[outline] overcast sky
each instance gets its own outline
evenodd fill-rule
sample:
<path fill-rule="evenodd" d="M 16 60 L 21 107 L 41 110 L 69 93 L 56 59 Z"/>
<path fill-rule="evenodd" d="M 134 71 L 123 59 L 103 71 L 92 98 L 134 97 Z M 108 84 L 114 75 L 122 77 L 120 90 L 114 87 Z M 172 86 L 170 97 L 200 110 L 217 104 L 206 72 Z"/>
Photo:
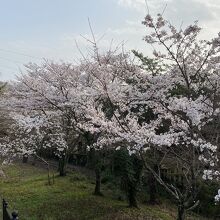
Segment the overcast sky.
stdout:
<path fill-rule="evenodd" d="M 42 58 L 58 60 L 74 61 L 80 55 L 75 44 L 75 39 L 83 52 L 88 44 L 80 35 L 90 38 L 90 32 L 87 18 L 89 17 L 95 34 L 97 39 L 105 34 L 101 41 L 99 41 L 100 47 L 106 49 L 110 44 L 112 38 L 116 44 L 124 41 L 127 49 L 137 49 L 145 53 L 150 53 L 150 50 L 142 40 L 145 33 L 145 29 L 141 22 L 147 13 L 145 0 L 0 0 L 0 13 L 1 17 L 0 22 L 0 80 L 6 80 L 13 79 L 20 70 L 24 70 L 23 64 L 30 62 L 42 62 Z M 198 19 L 199 23 L 203 28 L 202 34 L 204 38 L 213 38 L 220 30 L 220 0 L 147 0 L 150 12 L 154 15 L 162 11 L 167 3 L 167 5 L 164 16 L 174 24 L 179 25 L 183 22 L 184 26 Z"/>

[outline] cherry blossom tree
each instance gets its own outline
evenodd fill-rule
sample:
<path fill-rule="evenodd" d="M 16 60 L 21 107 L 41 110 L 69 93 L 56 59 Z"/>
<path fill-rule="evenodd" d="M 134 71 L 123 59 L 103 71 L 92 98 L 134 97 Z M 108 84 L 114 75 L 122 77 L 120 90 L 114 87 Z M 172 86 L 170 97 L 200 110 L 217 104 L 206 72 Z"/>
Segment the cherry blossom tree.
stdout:
<path fill-rule="evenodd" d="M 9 162 L 11 157 L 13 157 L 13 152 L 11 151 L 11 147 L 9 148 L 7 144 L 9 139 L 8 135 L 9 133 L 10 127 L 12 123 L 12 119 L 9 117 L 9 113 L 8 112 L 6 107 L 5 109 L 4 100 L 4 94 L 6 91 L 6 84 L 2 83 L 0 83 L 0 146 L 1 152 L 0 150 L 1 157 L 3 160 L 3 162 Z"/>
<path fill-rule="evenodd" d="M 198 40 L 198 35 L 201 29 L 196 23 L 183 29 L 181 28 L 178 30 L 167 21 L 159 14 L 155 20 L 149 15 L 147 15 L 143 24 L 147 27 L 153 30 L 153 32 L 145 37 L 145 40 L 150 44 L 163 46 L 166 52 L 160 52 L 155 49 L 154 54 L 158 60 L 167 60 L 171 66 L 170 70 L 174 73 L 176 78 L 179 82 L 175 83 L 176 88 L 171 90 L 172 94 L 168 109 L 165 101 L 166 108 L 170 111 L 172 115 L 184 117 L 184 118 L 180 120 L 187 124 L 191 150 L 189 152 L 193 156 L 191 164 L 193 164 L 194 158 L 199 155 L 198 159 L 203 163 L 208 170 L 204 170 L 203 178 L 209 178 L 218 177 L 220 173 L 216 168 L 219 169 L 217 154 L 219 150 L 219 118 L 220 120 L 219 109 L 220 106 L 219 97 L 220 90 L 219 85 L 219 79 L 220 75 L 219 70 L 219 64 L 220 40 L 219 36 L 210 41 L 202 40 Z M 198 175 L 199 168 L 193 165 L 191 167 L 192 179 L 196 178 Z M 195 182 L 192 186 L 193 189 L 196 184 Z M 177 78 L 178 74 L 181 78 Z"/>
<path fill-rule="evenodd" d="M 93 83 L 91 87 L 94 91 L 94 105 L 89 109 L 90 119 L 83 127 L 101 134 L 96 145 L 100 147 L 119 146 L 126 146 L 131 153 L 137 153 L 144 162 L 145 168 L 149 170 L 157 180 L 177 202 L 178 208 L 178 220 L 185 219 L 185 211 L 194 209 L 199 203 L 197 199 L 198 189 L 198 183 L 201 178 L 214 178 L 219 176 L 217 155 L 219 144 L 219 91 L 219 57 L 220 41 L 218 37 L 210 41 L 198 40 L 198 36 L 200 29 L 196 23 L 185 28 L 178 30 L 159 15 L 155 20 L 148 14 L 143 23 L 147 28 L 154 31 L 145 37 L 145 42 L 164 47 L 161 51 L 154 49 L 155 59 L 165 63 L 166 71 L 159 71 L 155 73 L 139 67 L 129 59 L 125 53 L 115 56 L 98 56 L 92 61 L 87 62 L 85 73 L 93 77 Z M 184 180 L 184 186 L 179 186 L 165 181 L 161 174 L 161 166 L 172 161 L 172 166 L 176 166 L 177 170 Z M 149 163 L 146 152 L 153 149 L 159 157 L 156 171 Z M 106 102 L 109 107 L 106 113 Z M 102 97 L 103 103 L 98 97 Z"/>
<path fill-rule="evenodd" d="M 30 64 L 26 66 L 27 68 L 27 73 L 18 78 L 18 81 L 14 83 L 8 95 L 11 98 L 8 98 L 7 104 L 11 109 L 13 118 L 25 131 L 32 132 L 42 138 L 44 138 L 44 142 L 43 146 L 46 148 L 49 147 L 55 149 L 55 153 L 59 158 L 60 163 L 59 164 L 60 175 L 66 175 L 66 166 L 70 153 L 73 153 L 77 151 L 77 142 L 79 138 L 80 130 L 78 123 L 83 120 L 83 109 L 87 108 L 85 98 L 87 97 L 82 93 L 86 93 L 82 88 L 82 84 L 85 80 L 79 67 L 64 63 L 60 64 L 56 64 L 52 62 L 46 62 L 42 65 Z"/>

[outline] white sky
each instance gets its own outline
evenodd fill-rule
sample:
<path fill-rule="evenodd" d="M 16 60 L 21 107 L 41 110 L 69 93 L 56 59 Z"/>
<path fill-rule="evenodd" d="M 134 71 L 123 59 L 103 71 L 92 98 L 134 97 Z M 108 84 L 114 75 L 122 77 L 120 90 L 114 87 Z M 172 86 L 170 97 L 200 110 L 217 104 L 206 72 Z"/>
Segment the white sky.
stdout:
<path fill-rule="evenodd" d="M 0 13 L 2 17 L 0 21 L 1 34 L 0 35 L 0 81 L 14 79 L 16 74 L 19 74 L 20 70 L 24 71 L 23 63 L 32 62 L 42 63 L 42 58 L 69 61 L 73 62 L 76 58 L 80 56 L 75 44 L 75 39 L 84 52 L 88 44 L 80 35 L 90 37 L 90 33 L 87 18 L 89 17 L 98 40 L 104 33 L 105 35 L 99 43 L 99 46 L 105 50 L 110 44 L 112 38 L 116 45 L 124 40 L 126 49 L 137 49 L 147 54 L 151 53 L 151 49 L 141 40 L 146 32 L 145 27 L 140 24 L 147 12 L 145 0 L 65 0 L 21 0 L 17 1 L 13 0 L 0 0 Z M 199 25 L 203 27 L 202 36 L 207 39 L 212 38 L 220 31 L 220 0 L 146 0 L 151 14 L 155 15 L 163 11 L 166 4 L 167 6 L 164 15 L 171 23 L 180 26 L 180 24 L 189 25 L 195 20 L 199 20 Z"/>

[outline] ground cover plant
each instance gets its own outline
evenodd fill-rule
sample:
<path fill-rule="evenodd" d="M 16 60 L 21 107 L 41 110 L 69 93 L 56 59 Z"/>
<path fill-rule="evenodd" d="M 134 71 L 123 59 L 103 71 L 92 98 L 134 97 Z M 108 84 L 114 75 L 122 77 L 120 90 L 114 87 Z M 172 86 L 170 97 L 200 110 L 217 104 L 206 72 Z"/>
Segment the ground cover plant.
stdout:
<path fill-rule="evenodd" d="M 118 219 L 122 220 L 127 219 L 159 220 L 157 219 L 166 220 L 175 219 L 175 210 L 173 206 L 164 204 L 153 206 L 141 205 L 139 209 L 131 209 L 127 208 L 126 201 L 119 201 L 112 190 L 108 189 L 107 185 L 105 185 L 105 197 L 99 197 L 92 195 L 94 184 L 90 179 L 80 172 L 74 171 L 69 173 L 67 177 L 62 178 L 56 173 L 55 181 L 54 185 L 48 185 L 47 180 L 47 169 L 40 167 L 35 167 L 30 164 L 17 163 L 10 166 L 3 166 L 2 169 L 5 173 L 6 177 L 0 181 L 1 189 L 1 193 L 7 200 L 12 211 L 13 210 L 19 210 L 19 218 L 26 220 L 46 220 L 77 219 L 77 220 L 98 219 L 102 220 L 107 219 Z M 188 219 L 202 219 L 207 220 L 204 218 L 192 216 Z"/>

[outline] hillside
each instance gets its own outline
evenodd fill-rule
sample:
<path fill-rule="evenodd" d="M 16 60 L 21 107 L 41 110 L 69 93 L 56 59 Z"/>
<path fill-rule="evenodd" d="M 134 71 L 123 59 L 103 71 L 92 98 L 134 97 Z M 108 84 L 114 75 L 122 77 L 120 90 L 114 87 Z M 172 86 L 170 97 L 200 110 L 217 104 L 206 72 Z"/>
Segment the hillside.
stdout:
<path fill-rule="evenodd" d="M 17 165 L 3 166 L 2 169 L 7 177 L 1 177 L 0 186 L 1 195 L 8 201 L 11 210 L 15 209 L 19 211 L 19 219 L 24 220 L 85 220 L 89 219 L 104 220 L 112 219 L 121 220 L 129 220 L 133 219 L 144 220 L 175 220 L 175 208 L 171 205 L 165 203 L 157 206 L 150 206 L 144 204 L 140 205 L 140 209 L 128 209 L 126 201 L 119 201 L 114 193 L 107 184 L 103 186 L 105 195 L 102 197 L 93 196 L 92 194 L 94 186 L 94 182 L 77 171 L 70 172 L 67 177 L 59 177 L 55 174 L 54 185 L 48 185 L 47 180 L 47 172 L 45 169 L 26 164 L 15 164 Z M 191 216 L 188 219 L 202 220 L 204 218 Z"/>

